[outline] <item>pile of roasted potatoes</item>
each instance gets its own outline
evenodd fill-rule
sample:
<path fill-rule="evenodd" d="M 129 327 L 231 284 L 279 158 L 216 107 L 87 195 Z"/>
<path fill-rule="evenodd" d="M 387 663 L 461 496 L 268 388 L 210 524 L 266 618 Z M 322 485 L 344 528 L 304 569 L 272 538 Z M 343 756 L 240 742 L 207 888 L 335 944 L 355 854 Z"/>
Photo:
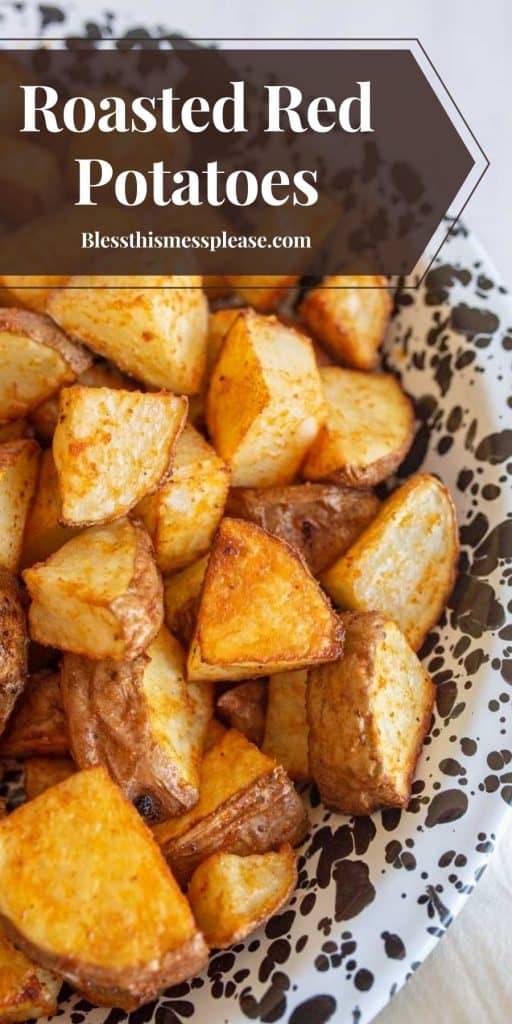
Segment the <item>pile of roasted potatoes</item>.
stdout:
<path fill-rule="evenodd" d="M 396 473 L 414 438 L 414 408 L 395 376 L 377 369 L 392 302 L 384 278 L 328 278 L 308 289 L 288 277 L 1 278 L 0 349 L 0 765 L 22 759 L 26 800 L 14 810 L 0 806 L 0 1022 L 53 1014 L 63 979 L 91 1002 L 130 1010 L 203 969 L 209 949 L 237 943 L 286 903 L 296 884 L 296 847 L 308 833 L 307 813 L 295 784 L 313 780 L 325 805 L 346 815 L 365 815 L 382 806 L 406 807 L 416 763 L 431 720 L 434 688 L 416 653 L 445 606 L 454 581 L 459 552 L 452 498 L 437 477 L 421 472 L 401 486 L 374 489 Z M 286 289 L 297 283 L 295 303 Z"/>

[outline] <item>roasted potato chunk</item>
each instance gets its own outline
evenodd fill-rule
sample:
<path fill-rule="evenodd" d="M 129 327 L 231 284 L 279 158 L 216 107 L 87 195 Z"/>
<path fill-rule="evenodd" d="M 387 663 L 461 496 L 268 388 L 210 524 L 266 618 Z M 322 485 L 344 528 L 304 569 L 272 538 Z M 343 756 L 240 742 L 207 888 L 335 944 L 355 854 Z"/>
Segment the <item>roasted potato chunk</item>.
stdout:
<path fill-rule="evenodd" d="M 207 368 L 208 374 L 210 374 L 218 358 L 224 341 L 230 329 L 237 318 L 243 310 L 238 307 L 231 307 L 218 310 L 210 314 L 207 347 Z"/>
<path fill-rule="evenodd" d="M 48 295 L 52 289 L 64 285 L 68 279 L 68 275 L 31 275 L 27 276 L 17 275 L 2 275 L 0 279 L 1 284 L 0 291 L 0 300 L 4 306 L 19 306 L 24 307 L 36 313 L 45 314 Z"/>
<path fill-rule="evenodd" d="M 250 741 L 258 746 L 262 743 L 265 726 L 265 716 L 267 700 L 267 680 L 252 680 L 234 687 L 227 691 L 218 698 L 216 705 L 216 711 L 219 717 L 230 727 L 236 729 Z"/>
<path fill-rule="evenodd" d="M 58 478 L 51 448 L 42 452 L 36 491 L 25 522 L 20 563 L 22 568 L 28 567 L 39 561 L 43 561 L 79 532 L 79 527 L 64 526 L 60 524 L 61 504 L 58 486 Z"/>
<path fill-rule="evenodd" d="M 309 730 L 306 713 L 306 692 L 307 670 L 300 670 L 281 674 L 270 677 L 268 685 L 267 709 L 262 747 L 263 752 L 282 765 L 292 780 L 307 781 L 310 777 L 308 747 L 308 736 Z"/>
<path fill-rule="evenodd" d="M 386 278 L 379 276 L 330 276 L 324 278 L 321 284 L 307 292 L 299 307 L 299 312 L 310 329 L 332 354 L 348 366 L 363 370 L 373 369 L 378 363 L 378 350 L 387 328 L 392 306 L 391 297 L 386 288 Z"/>
<path fill-rule="evenodd" d="M 27 800 L 32 800 L 53 786 L 63 781 L 76 772 L 76 766 L 70 757 L 33 757 L 24 761 L 24 787 Z"/>
<path fill-rule="evenodd" d="M 297 877 L 296 856 L 289 844 L 276 851 L 242 857 L 235 854 L 223 853 L 213 854 L 196 869 L 188 887 L 187 894 L 197 923 L 209 945 L 216 948 L 223 948 L 239 942 L 267 920 L 287 903 L 296 885 Z"/>
<path fill-rule="evenodd" d="M 235 275 L 227 277 L 231 286 L 242 301 L 250 305 L 260 312 L 272 312 L 286 296 L 290 288 L 294 286 L 299 279 L 299 275 L 261 275 L 257 276 L 243 275 Z"/>
<path fill-rule="evenodd" d="M 344 617 L 346 631 L 344 655 L 337 663 L 311 671 L 308 676 L 307 711 L 310 729 L 309 752 L 312 775 L 326 804 L 346 814 L 365 815 L 382 806 L 406 807 L 410 797 L 412 779 L 425 736 L 429 729 L 434 701 L 434 685 L 395 623 L 383 615 L 371 613 L 347 613 Z"/>
<path fill-rule="evenodd" d="M 302 461 L 324 421 L 326 412 L 317 365 L 310 339 L 293 328 L 286 326 L 274 317 L 263 317 L 247 309 L 237 317 L 224 342 L 210 379 L 206 402 L 206 418 L 209 431 L 218 454 L 231 466 L 233 486 L 268 486 L 291 483 Z"/>
<path fill-rule="evenodd" d="M 62 181 L 58 160 L 52 151 L 16 134 L 0 136 L 0 216 L 12 225 L 24 224 L 58 204 L 62 194 Z"/>
<path fill-rule="evenodd" d="M 67 754 L 69 749 L 69 735 L 61 697 L 59 672 L 42 671 L 29 676 L 24 689 L 17 701 L 9 720 L 7 728 L 0 740 L 0 756 L 16 758 L 38 757 L 42 755 L 57 756 Z"/>
<path fill-rule="evenodd" d="M 323 574 L 322 581 L 329 594 L 341 608 L 360 611 L 380 610 L 396 621 L 414 650 L 419 649 L 431 627 L 437 622 L 454 584 L 459 550 L 455 508 L 448 490 L 431 474 L 419 474 L 412 477 L 386 500 L 377 516 L 343 557 Z"/>
<path fill-rule="evenodd" d="M 69 541 L 48 559 L 24 571 L 23 576 L 32 600 L 29 612 L 29 625 L 31 638 L 44 645 L 55 647 L 96 659 L 131 660 L 143 652 L 160 629 L 163 618 L 163 587 L 154 560 L 150 539 L 144 527 L 138 520 L 127 518 L 105 526 L 91 527 Z"/>
<path fill-rule="evenodd" d="M 188 658 L 188 675 L 190 679 L 236 680 L 274 673 L 334 659 L 342 652 L 342 632 L 338 620 L 325 596 L 299 556 L 290 546 L 251 523 L 233 519 L 223 519 L 214 542 L 202 588 L 195 630 Z"/>
<path fill-rule="evenodd" d="M 186 417 L 188 400 L 164 392 L 160 394 L 76 386 L 63 389 L 60 394 L 59 418 L 53 439 L 53 453 L 58 476 L 62 524 L 81 526 L 110 521 L 126 514 L 147 494 L 156 489 L 170 474 L 174 447 Z"/>
<path fill-rule="evenodd" d="M 3 730 L 17 699 L 25 685 L 27 673 L 27 654 L 28 638 L 21 589 L 15 577 L 6 569 L 0 566 L 0 734 Z"/>
<path fill-rule="evenodd" d="M 0 444 L 0 564 L 15 573 L 18 568 L 22 550 L 24 529 L 31 502 L 36 490 L 38 476 L 40 449 L 36 442 L 30 439 L 24 439 Z"/>
<path fill-rule="evenodd" d="M 326 421 L 308 453 L 302 468 L 302 475 L 309 480 L 326 480 L 353 487 L 371 487 L 388 477 L 397 469 L 410 447 L 414 434 L 414 414 L 412 405 L 396 378 L 389 374 L 372 374 L 332 366 L 319 369 L 328 411 Z"/>
<path fill-rule="evenodd" d="M 117 368 L 103 360 L 98 360 L 77 377 L 77 383 L 82 386 L 99 388 L 99 387 L 128 390 L 137 390 L 137 385 L 126 375 L 121 373 Z M 35 430 L 38 437 L 46 444 L 51 444 L 59 416 L 59 394 L 54 394 L 30 413 L 30 422 Z"/>
<path fill-rule="evenodd" d="M 211 749 L 225 735 L 227 731 L 226 727 L 216 718 L 212 717 L 209 722 L 206 735 L 204 749 L 204 753 Z"/>
<path fill-rule="evenodd" d="M 209 558 L 206 556 L 185 569 L 170 576 L 164 580 L 164 597 L 165 619 L 167 626 L 184 646 L 188 648 L 195 629 L 200 594 Z"/>
<path fill-rule="evenodd" d="M 305 483 L 281 488 L 233 488 L 229 494 L 225 512 L 228 516 L 250 520 L 269 532 L 287 542 L 301 554 L 313 575 L 317 575 L 334 563 L 351 545 L 376 515 L 380 504 L 373 492 L 324 484 Z"/>
<path fill-rule="evenodd" d="M 307 831 L 307 816 L 301 800 L 284 771 L 235 730 L 231 730 L 203 756 L 201 772 L 200 797 L 197 805 L 185 815 L 154 826 L 154 833 L 175 875 L 182 884 L 186 883 L 198 865 L 213 853 L 228 852 L 242 855 L 265 852 L 284 843 L 298 844 Z"/>
<path fill-rule="evenodd" d="M 57 1012 L 57 999 L 62 982 L 49 972 L 40 968 L 22 952 L 13 945 L 2 931 L 0 931 L 0 1021 L 4 1024 L 12 1024 L 35 1018 L 51 1016 Z"/>
<path fill-rule="evenodd" d="M 203 684 L 187 684 L 184 677 L 185 655 L 175 638 L 163 627 L 144 655 L 128 662 L 96 661 L 66 653 L 62 661 L 61 689 L 70 735 L 70 747 L 74 760 L 81 769 L 102 763 L 127 797 L 147 820 L 154 821 L 181 813 L 194 805 L 199 797 L 199 771 L 208 724 L 212 714 L 213 697 L 211 687 Z"/>
<path fill-rule="evenodd" d="M 200 391 L 205 370 L 208 311 L 207 301 L 200 287 L 201 277 L 160 276 L 152 277 L 79 276 L 72 278 L 73 287 L 55 290 L 49 297 L 47 307 L 49 313 L 69 335 L 82 341 L 97 353 L 114 362 L 123 370 L 149 385 L 183 394 L 194 394 Z"/>
<path fill-rule="evenodd" d="M 207 959 L 207 946 L 196 928 L 188 903 L 178 888 L 146 826 L 102 768 L 78 772 L 21 807 L 0 823 L 0 915 L 9 937 L 42 966 L 50 969 L 87 994 L 91 988 L 97 1000 L 103 993 L 106 999 L 146 1002 L 171 985 L 179 982 L 199 971 Z"/>
<path fill-rule="evenodd" d="M 187 425 L 177 441 L 172 460 L 172 476 L 153 493 L 144 498 L 137 506 L 137 513 L 144 522 L 153 542 L 157 564 L 163 573 L 170 573 L 185 567 L 196 560 L 208 551 L 224 510 L 229 484 L 229 469 L 203 437 L 192 426 Z"/>
<path fill-rule="evenodd" d="M 91 358 L 82 347 L 71 341 L 50 319 L 25 310 L 6 308 L 0 310 L 0 364 L 2 368 L 0 388 L 0 423 L 24 416 L 64 385 L 72 382 L 91 363 Z"/>

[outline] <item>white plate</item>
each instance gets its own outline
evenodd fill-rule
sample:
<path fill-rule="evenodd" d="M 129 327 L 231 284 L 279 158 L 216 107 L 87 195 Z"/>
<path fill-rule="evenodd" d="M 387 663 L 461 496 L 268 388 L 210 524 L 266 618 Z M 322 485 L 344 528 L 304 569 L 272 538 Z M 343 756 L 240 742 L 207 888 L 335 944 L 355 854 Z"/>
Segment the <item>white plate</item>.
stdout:
<path fill-rule="evenodd" d="M 357 821 L 328 812 L 313 799 L 311 835 L 302 847 L 299 888 L 288 908 L 247 940 L 228 951 L 213 955 L 204 974 L 128 1017 L 138 1024 L 155 1018 L 156 1024 L 180 1024 L 193 1016 L 197 1024 L 289 1021 L 293 1024 L 363 1024 L 372 1018 L 429 952 L 459 910 L 482 873 L 512 799 L 512 728 L 508 702 L 512 694 L 512 636 L 510 592 L 512 573 L 505 560 L 512 555 L 511 483 L 512 465 L 512 416 L 510 394 L 512 343 L 512 301 L 474 240 L 460 226 L 442 251 L 423 288 L 401 294 L 386 344 L 386 358 L 415 400 L 421 426 L 402 475 L 424 468 L 439 474 L 454 494 L 461 528 L 462 553 L 461 572 L 446 618 L 431 634 L 424 650 L 424 662 L 437 684 L 437 707 L 434 725 L 418 767 L 411 805 L 405 813 L 390 811 Z M 74 1024 L 122 1021 L 125 1013 L 94 1008 L 72 995 L 60 1008 L 60 1015 Z M 42 29 L 37 7 L 3 11 L 2 35 L 30 36 Z M 66 20 L 54 11 L 43 30 L 52 36 L 84 32 L 80 19 Z M 126 15 L 108 24 L 116 35 L 130 27 Z"/>

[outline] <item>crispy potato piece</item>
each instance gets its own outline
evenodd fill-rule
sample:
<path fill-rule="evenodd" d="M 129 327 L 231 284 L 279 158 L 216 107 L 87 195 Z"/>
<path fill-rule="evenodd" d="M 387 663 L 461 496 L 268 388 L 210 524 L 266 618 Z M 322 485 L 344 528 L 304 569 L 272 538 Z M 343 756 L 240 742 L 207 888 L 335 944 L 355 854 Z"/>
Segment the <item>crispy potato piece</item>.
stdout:
<path fill-rule="evenodd" d="M 0 564 L 13 572 L 17 571 L 21 556 L 26 518 L 37 486 L 40 450 L 37 442 L 31 439 L 24 439 L 0 444 Z"/>
<path fill-rule="evenodd" d="M 242 855 L 265 852 L 287 842 L 296 846 L 303 838 L 308 826 L 307 816 L 301 800 L 283 769 L 235 730 L 230 730 L 202 759 L 199 803 L 186 814 L 155 826 L 154 833 L 177 879 L 184 885 L 198 865 L 212 854 L 223 851 Z"/>
<path fill-rule="evenodd" d="M 79 532 L 79 527 L 63 527 L 59 521 L 61 505 L 58 487 L 58 478 L 51 448 L 42 452 L 37 486 L 34 499 L 29 509 L 25 524 L 20 564 L 23 569 L 39 561 L 43 561 Z"/>
<path fill-rule="evenodd" d="M 310 449 L 302 467 L 302 475 L 309 480 L 323 479 L 353 487 L 371 487 L 388 477 L 397 469 L 410 447 L 414 434 L 414 413 L 412 405 L 396 378 L 389 374 L 373 374 L 332 366 L 319 370 L 328 410 L 327 420 Z"/>
<path fill-rule="evenodd" d="M 24 416 L 64 385 L 73 382 L 78 374 L 87 368 L 91 361 L 90 355 L 80 346 L 73 342 L 48 318 L 25 310 L 6 308 L 0 310 L 0 363 L 2 370 L 0 389 L 0 423 Z"/>
<path fill-rule="evenodd" d="M 133 999 L 142 1003 L 200 970 L 207 958 L 207 946 L 196 928 L 188 903 L 176 884 L 145 825 L 102 767 L 76 773 L 21 807 L 0 823 L 0 915 L 9 937 L 42 966 L 50 969 L 87 994 L 89 989 L 112 1000 Z"/>
<path fill-rule="evenodd" d="M 250 855 L 243 857 L 225 852 L 213 854 L 196 869 L 188 887 L 187 894 L 197 923 L 209 945 L 216 948 L 223 948 L 239 942 L 267 920 L 288 902 L 297 882 L 296 856 L 290 845 L 284 845 L 276 852 Z"/>
<path fill-rule="evenodd" d="M 324 484 L 305 483 L 281 488 L 254 489 L 234 488 L 230 490 L 225 512 L 228 516 L 250 520 L 269 532 L 286 541 L 301 554 L 313 575 L 321 573 L 346 551 L 375 516 L 380 504 L 373 492 Z"/>
<path fill-rule="evenodd" d="M 281 764 L 292 780 L 303 781 L 311 778 L 309 766 L 308 741 L 309 730 L 306 713 L 306 693 L 307 669 L 272 676 L 269 680 L 268 689 L 267 710 L 262 748 L 263 752 Z"/>
<path fill-rule="evenodd" d="M 377 516 L 343 557 L 323 574 L 322 581 L 327 591 L 341 608 L 359 611 L 381 611 L 394 619 L 402 630 L 413 649 L 418 650 L 429 631 L 439 618 L 454 585 L 459 548 L 455 508 L 448 490 L 432 475 L 424 473 L 412 477 L 386 500 Z"/>
<path fill-rule="evenodd" d="M 33 433 L 30 425 L 26 419 L 17 419 L 0 426 L 0 444 L 7 442 L 31 437 Z"/>
<path fill-rule="evenodd" d="M 311 671 L 308 676 L 307 710 L 310 729 L 309 744 L 311 771 L 324 803 L 344 813 L 363 816 L 382 806 L 406 807 L 410 797 L 412 779 L 425 736 L 430 726 L 435 690 L 432 682 L 396 624 L 385 616 L 370 612 L 366 613 L 347 613 L 344 617 L 346 632 L 344 656 L 337 663 Z"/>
<path fill-rule="evenodd" d="M 156 489 L 170 474 L 174 445 L 187 417 L 187 399 L 167 393 L 147 393 L 105 388 L 92 388 L 77 385 L 60 391 L 59 419 L 53 438 L 53 453 L 58 476 L 62 524 L 81 526 L 110 521 L 126 514 L 146 495 Z"/>
<path fill-rule="evenodd" d="M 172 471 L 170 479 L 165 481 L 154 493 L 147 496 L 138 505 L 136 511 L 145 524 L 153 542 L 157 564 L 163 573 L 173 572 L 189 565 L 209 550 L 215 532 L 222 517 L 229 486 L 229 469 L 203 437 L 192 426 L 187 425 L 177 441 L 172 460 Z"/>
<path fill-rule="evenodd" d="M 76 766 L 70 757 L 36 757 L 25 760 L 24 765 L 24 787 L 27 800 L 32 800 L 51 787 L 63 781 L 76 772 Z"/>
<path fill-rule="evenodd" d="M 150 539 L 143 525 L 137 519 L 127 518 L 105 526 L 91 527 L 69 541 L 48 559 L 24 571 L 23 576 L 32 600 L 29 612 L 29 625 L 31 638 L 44 645 L 55 647 L 96 659 L 131 660 L 143 652 L 160 629 L 163 618 L 163 587 L 154 560 Z"/>
<path fill-rule="evenodd" d="M 289 545 L 253 524 L 242 520 L 224 519 L 219 528 L 211 553 L 201 593 L 196 625 L 188 660 L 188 675 L 190 679 L 236 680 L 274 673 L 334 659 L 342 652 L 342 632 L 338 620 L 325 596 L 299 556 Z"/>
<path fill-rule="evenodd" d="M 175 638 L 163 627 L 144 655 L 130 662 L 96 661 L 66 653 L 62 661 L 61 690 L 69 729 L 71 754 L 81 769 L 102 763 L 127 797 L 147 820 L 154 821 L 182 813 L 196 803 L 199 797 L 199 773 L 206 733 L 213 706 L 212 688 L 203 684 L 187 684 L 184 677 L 186 656 Z"/>
<path fill-rule="evenodd" d="M 291 483 L 325 419 L 326 411 L 318 369 L 310 339 L 293 328 L 286 326 L 275 317 L 263 317 L 247 309 L 237 317 L 224 342 L 210 379 L 206 402 L 206 417 L 209 432 L 218 453 L 232 468 L 232 484 L 238 486 L 268 486 Z"/>
<path fill-rule="evenodd" d="M 208 555 L 183 570 L 168 577 L 164 581 L 164 597 L 165 619 L 167 626 L 176 636 L 184 646 L 188 648 L 195 629 L 200 594 L 209 559 Z"/>
<path fill-rule="evenodd" d="M 218 358 L 224 341 L 230 329 L 235 321 L 243 310 L 238 307 L 232 307 L 218 310 L 209 315 L 209 325 L 207 345 L 207 367 L 208 375 L 210 374 Z"/>
<path fill-rule="evenodd" d="M 243 275 L 227 277 L 231 286 L 242 301 L 252 306 L 260 312 L 272 312 L 286 296 L 290 288 L 294 286 L 299 279 L 299 275 L 261 275 L 257 276 Z"/>
<path fill-rule="evenodd" d="M 16 758 L 38 757 L 42 755 L 58 756 L 67 754 L 69 750 L 69 735 L 60 692 L 60 676 L 58 672 L 42 671 L 29 676 L 24 689 L 16 704 L 9 720 L 7 728 L 0 741 L 0 756 Z"/>
<path fill-rule="evenodd" d="M 149 385 L 185 394 L 194 394 L 200 391 L 205 369 L 208 310 L 207 301 L 199 286 L 202 278 L 192 276 L 126 277 L 81 276 L 72 278 L 73 288 L 58 289 L 50 294 L 47 305 L 48 312 L 67 333 L 85 343 L 97 353 L 114 362 L 123 370 Z"/>
<path fill-rule="evenodd" d="M 25 614 L 21 589 L 16 579 L 10 571 L 0 566 L 0 734 L 3 730 L 17 699 L 25 685 L 27 673 L 27 654 L 28 640 Z"/>
<path fill-rule="evenodd" d="M 378 362 L 378 350 L 387 328 L 392 306 L 391 297 L 386 288 L 386 278 L 381 276 L 330 276 L 324 278 L 321 285 L 308 291 L 299 307 L 299 312 L 311 330 L 333 355 L 349 366 L 363 370 L 374 369 Z"/>
<path fill-rule="evenodd" d="M 223 724 L 216 718 L 212 717 L 209 722 L 205 739 L 204 750 L 204 754 L 208 751 L 220 741 L 222 737 L 226 734 L 227 730 Z"/>
<path fill-rule="evenodd" d="M 103 360 L 98 360 L 77 377 L 77 384 L 88 387 L 104 387 L 127 390 L 136 390 L 136 384 L 127 375 L 123 374 L 115 367 Z M 59 394 L 52 396 L 30 413 L 30 421 L 41 440 L 47 444 L 51 444 L 59 415 Z"/>
<path fill-rule="evenodd" d="M 57 1000 L 62 981 L 49 972 L 40 968 L 22 952 L 15 947 L 0 930 L 0 1021 L 4 1024 L 10 1024 L 16 1022 L 24 1022 L 30 1019 L 51 1016 L 57 1012 Z"/>
<path fill-rule="evenodd" d="M 236 729 L 257 746 L 261 746 L 265 727 L 265 716 L 267 700 L 267 680 L 251 680 L 231 688 L 219 697 L 216 704 L 216 711 L 220 718 L 230 727 Z"/>
<path fill-rule="evenodd" d="M 11 135 L 0 135 L 0 214 L 10 225 L 22 225 L 59 204 L 62 193 L 62 180 L 58 161 L 53 151 L 25 138 L 21 138 L 18 133 Z"/>
<path fill-rule="evenodd" d="M 23 307 L 35 313 L 45 314 L 48 295 L 52 289 L 64 285 L 68 279 L 68 275 L 2 275 L 0 279 L 1 284 L 0 291 L 0 300 L 3 306 L 18 306 Z"/>

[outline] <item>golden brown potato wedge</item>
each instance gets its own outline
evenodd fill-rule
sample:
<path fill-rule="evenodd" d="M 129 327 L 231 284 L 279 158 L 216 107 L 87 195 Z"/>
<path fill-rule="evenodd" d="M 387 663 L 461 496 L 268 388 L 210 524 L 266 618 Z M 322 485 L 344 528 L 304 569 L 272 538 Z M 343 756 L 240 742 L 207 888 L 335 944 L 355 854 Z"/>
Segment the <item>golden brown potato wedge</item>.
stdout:
<path fill-rule="evenodd" d="M 24 689 L 17 701 L 5 731 L 0 740 L 0 756 L 16 758 L 37 758 L 41 755 L 58 756 L 67 754 L 69 750 L 69 735 L 61 697 L 59 672 L 42 671 L 29 676 Z"/>
<path fill-rule="evenodd" d="M 299 279 L 299 275 L 261 275 L 257 276 L 243 275 L 228 276 L 229 283 L 241 300 L 261 312 L 268 313 L 276 309 L 287 295 L 289 290 L 294 286 Z"/>
<path fill-rule="evenodd" d="M 387 328 L 392 306 L 391 298 L 386 286 L 386 277 L 376 276 L 351 277 L 347 276 L 330 276 L 323 279 L 322 284 L 308 291 L 299 307 L 299 312 L 310 329 L 332 354 L 348 366 L 363 370 L 374 369 L 378 362 L 378 350 Z"/>
<path fill-rule="evenodd" d="M 78 375 L 90 365 L 91 357 L 83 348 L 73 342 L 47 317 L 21 309 L 5 308 L 0 310 L 0 365 L 2 369 L 0 388 L 0 423 L 24 416 L 64 385 L 73 382 Z"/>
<path fill-rule="evenodd" d="M 21 568 L 26 568 L 39 561 L 43 561 L 79 532 L 79 527 L 62 526 L 60 522 L 61 504 L 58 486 L 58 478 L 51 448 L 42 452 L 36 491 L 25 522 L 20 563 Z"/>
<path fill-rule="evenodd" d="M 59 418 L 53 439 L 53 454 L 58 476 L 61 511 L 60 519 L 64 525 L 81 526 L 110 521 L 126 514 L 146 495 L 155 490 L 170 474 L 175 443 L 186 419 L 187 399 L 164 392 L 152 393 L 105 388 L 93 388 L 76 385 L 60 391 Z"/>
<path fill-rule="evenodd" d="M 229 469 L 215 451 L 192 426 L 187 425 L 177 440 L 172 459 L 172 472 L 170 478 L 138 504 L 136 511 L 145 524 L 153 542 L 157 564 L 163 573 L 175 572 L 195 561 L 209 550 L 214 535 L 223 513 L 229 486 Z"/>
<path fill-rule="evenodd" d="M 262 748 L 263 752 L 281 764 L 292 779 L 298 781 L 308 780 L 311 776 L 309 767 L 308 740 L 309 730 L 306 713 L 306 693 L 307 669 L 272 676 L 268 682 L 267 710 Z"/>
<path fill-rule="evenodd" d="M 210 947 L 223 948 L 239 942 L 261 925 L 287 903 L 296 885 L 297 877 L 296 856 L 290 845 L 284 845 L 278 851 L 244 856 L 222 852 L 213 854 L 196 869 L 187 889 L 187 894 L 197 923 Z"/>
<path fill-rule="evenodd" d="M 36 490 L 39 468 L 40 450 L 36 441 L 30 439 L 14 440 L 0 445 L 0 564 L 13 572 L 17 571 L 21 557 L 25 525 L 31 502 Z"/>
<path fill-rule="evenodd" d="M 22 952 L 14 946 L 2 931 L 0 931 L 0 1021 L 4 1024 L 13 1024 L 35 1018 L 51 1016 L 57 1012 L 57 999 L 61 986 L 61 980 L 45 970 L 40 968 Z"/>
<path fill-rule="evenodd" d="M 325 596 L 296 551 L 283 541 L 267 533 L 254 524 L 241 520 L 223 519 L 216 536 L 203 583 L 195 630 L 188 658 L 189 679 L 236 680 L 275 673 L 335 659 L 342 650 L 342 631 L 338 619 Z"/>
<path fill-rule="evenodd" d="M 103 387 L 127 390 L 136 390 L 136 384 L 130 377 L 122 373 L 114 366 L 103 360 L 98 360 L 77 377 L 77 384 L 88 387 Z M 46 444 L 51 444 L 59 415 L 59 394 L 54 394 L 30 413 L 30 422 L 35 430 L 38 437 Z"/>
<path fill-rule="evenodd" d="M 146 1002 L 171 985 L 195 974 L 207 960 L 207 946 L 196 928 L 188 903 L 176 884 L 146 826 L 102 767 L 76 773 L 16 810 L 0 823 L 0 917 L 9 937 L 42 966 L 64 978 L 85 993 L 90 989 L 119 1005 L 118 998 Z"/>
<path fill-rule="evenodd" d="M 370 491 L 324 484 L 305 483 L 273 488 L 234 488 L 230 490 L 225 512 L 228 516 L 250 520 L 269 532 L 286 541 L 301 554 L 313 575 L 317 575 L 327 568 L 346 551 L 375 516 L 380 504 L 376 496 Z"/>
<path fill-rule="evenodd" d="M 27 657 L 28 637 L 21 589 L 15 577 L 6 569 L 0 566 L 0 733 L 2 733 L 16 701 L 25 686 L 27 671 Z"/>
<path fill-rule="evenodd" d="M 149 385 L 184 394 L 194 394 L 200 391 L 205 370 L 208 310 L 207 301 L 200 287 L 201 278 L 192 276 L 128 277 L 81 277 L 72 278 L 73 287 L 58 289 L 50 294 L 47 305 L 48 312 L 67 333 L 85 343 L 97 353 L 114 362 L 123 370 Z"/>
<path fill-rule="evenodd" d="M 328 411 L 326 421 L 309 451 L 302 467 L 302 476 L 310 480 L 326 480 L 356 488 L 373 486 L 385 479 L 397 469 L 408 451 L 414 437 L 414 413 L 412 404 L 395 377 L 390 374 L 373 374 L 332 366 L 319 369 Z"/>
<path fill-rule="evenodd" d="M 309 746 L 311 773 L 319 788 L 322 800 L 329 806 L 347 814 L 366 815 L 381 806 L 405 807 L 409 801 L 413 776 L 424 739 L 430 725 L 435 691 L 431 680 L 395 623 L 381 614 L 370 613 L 347 613 L 344 617 L 346 631 L 344 655 L 336 664 L 312 670 L 308 675 L 307 710 L 310 729 Z"/>
<path fill-rule="evenodd" d="M 265 715 L 266 711 L 268 680 L 251 680 L 231 688 L 219 697 L 216 704 L 216 714 L 231 728 L 236 729 L 250 741 L 258 746 L 262 743 L 265 726 Z"/>
<path fill-rule="evenodd" d="M 183 645 L 188 648 L 195 629 L 200 594 L 209 559 L 207 555 L 180 572 L 175 573 L 164 580 L 164 596 L 165 620 L 168 627 Z"/>
<path fill-rule="evenodd" d="M 27 800 L 32 800 L 48 789 L 66 779 L 77 771 L 76 766 L 70 757 L 33 757 L 24 761 L 24 787 Z"/>
<path fill-rule="evenodd" d="M 62 180 L 58 160 L 52 151 L 16 134 L 10 135 L 0 135 L 0 216 L 13 225 L 24 224 L 58 204 L 62 195 Z"/>
<path fill-rule="evenodd" d="M 143 652 L 160 629 L 163 619 L 163 587 L 155 563 L 150 539 L 143 525 L 137 519 L 125 518 L 105 526 L 92 527 L 73 538 L 45 561 L 25 570 L 23 576 L 32 600 L 29 612 L 30 637 L 39 643 L 97 659 L 131 660 Z"/>
<path fill-rule="evenodd" d="M 323 574 L 322 581 L 327 591 L 341 608 L 359 611 L 379 610 L 396 621 L 414 650 L 418 650 L 429 631 L 439 618 L 454 585 L 459 547 L 455 508 L 448 490 L 432 475 L 424 473 L 413 476 L 384 502 L 377 516 L 343 557 Z"/>
<path fill-rule="evenodd" d="M 212 854 L 223 851 L 242 855 L 265 852 L 287 842 L 296 846 L 303 838 L 307 829 L 307 816 L 301 800 L 284 770 L 236 731 L 231 729 L 204 755 L 201 771 L 200 799 L 197 805 L 186 814 L 155 826 L 154 833 L 175 875 L 182 884 L 186 883 L 198 865 Z"/>
<path fill-rule="evenodd" d="M 206 417 L 209 432 L 218 453 L 231 466 L 233 486 L 270 486 L 292 482 L 302 461 L 324 421 L 326 409 L 311 341 L 304 335 L 273 317 L 263 317 L 250 310 L 244 310 L 235 320 L 224 342 L 210 379 L 206 402 Z"/>
<path fill-rule="evenodd" d="M 243 310 L 238 307 L 231 307 L 218 310 L 210 314 L 207 345 L 207 370 L 209 376 L 218 358 L 224 341 L 230 329 L 237 318 Z"/>
<path fill-rule="evenodd" d="M 62 661 L 61 689 L 70 735 L 70 747 L 74 760 L 81 769 L 98 764 L 104 765 L 127 798 L 133 802 L 144 818 L 153 822 L 182 813 L 196 803 L 199 797 L 199 774 L 207 728 L 212 714 L 213 698 L 211 686 L 202 684 L 187 684 L 184 677 L 185 655 L 176 639 L 163 627 L 144 655 L 130 662 L 94 661 L 77 655 L 65 654 Z"/>

